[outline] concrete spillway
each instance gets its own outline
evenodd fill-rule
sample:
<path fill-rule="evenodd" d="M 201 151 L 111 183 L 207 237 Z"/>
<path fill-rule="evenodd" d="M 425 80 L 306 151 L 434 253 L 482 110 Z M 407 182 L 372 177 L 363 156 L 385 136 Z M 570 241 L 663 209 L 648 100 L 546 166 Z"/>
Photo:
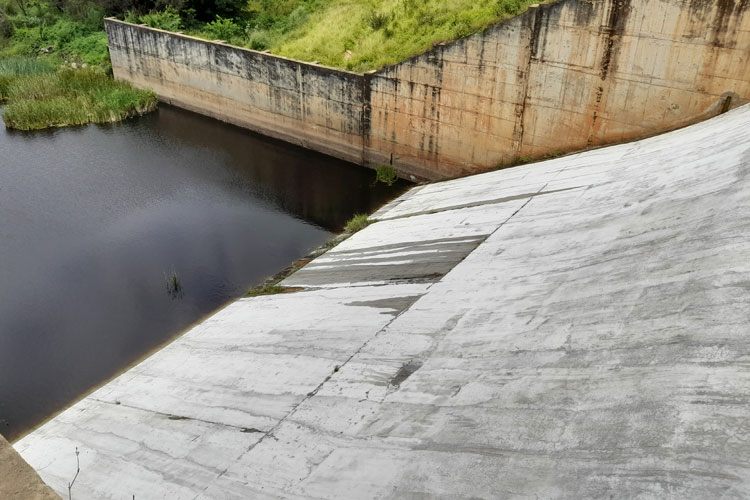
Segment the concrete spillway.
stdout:
<path fill-rule="evenodd" d="M 18 442 L 14 448 L 61 494 L 76 471 L 75 448 L 80 450 L 81 472 L 73 489 L 74 498 L 199 499 L 288 498 L 747 498 L 750 494 L 750 111 L 746 106 L 709 121 L 661 136 L 526 166 L 416 188 L 378 212 L 376 222 L 287 279 L 286 285 L 306 288 L 295 293 L 239 300 Z"/>

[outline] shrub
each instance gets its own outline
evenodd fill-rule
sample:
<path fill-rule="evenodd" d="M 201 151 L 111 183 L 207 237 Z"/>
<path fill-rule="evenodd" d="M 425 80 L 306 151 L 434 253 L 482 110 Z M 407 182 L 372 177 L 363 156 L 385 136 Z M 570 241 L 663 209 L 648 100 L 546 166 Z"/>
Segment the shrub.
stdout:
<path fill-rule="evenodd" d="M 368 226 L 371 222 L 367 214 L 356 214 L 346 223 L 345 230 L 350 233 L 355 233 L 363 229 Z"/>
<path fill-rule="evenodd" d="M 131 23 L 136 24 L 140 23 L 140 19 L 138 14 L 132 10 L 128 10 L 124 17 L 124 21 Z"/>
<path fill-rule="evenodd" d="M 398 180 L 398 172 L 394 167 L 386 165 L 382 165 L 376 168 L 376 182 L 381 182 L 391 186 Z"/>
<path fill-rule="evenodd" d="M 271 44 L 271 38 L 266 31 L 252 31 L 249 36 L 247 46 L 254 50 L 264 50 L 269 48 Z"/>
<path fill-rule="evenodd" d="M 80 62 L 97 65 L 107 66 L 110 63 L 106 33 L 102 32 L 96 32 L 75 39 L 64 46 L 61 51 L 69 58 L 79 60 Z"/>
<path fill-rule="evenodd" d="M 161 29 L 169 31 L 179 31 L 181 27 L 181 19 L 176 10 L 173 7 L 169 6 L 162 11 L 152 11 L 140 17 L 141 22 L 153 28 Z"/>
<path fill-rule="evenodd" d="M 186 0 L 184 4 L 184 8 L 194 10 L 196 19 L 206 22 L 214 19 L 220 16 L 226 18 L 236 18 L 241 16 L 247 5 L 247 0 Z"/>
<path fill-rule="evenodd" d="M 230 19 L 225 19 L 219 16 L 218 15 L 217 19 L 205 25 L 203 31 L 211 38 L 224 40 L 228 41 L 241 35 L 243 29 Z"/>
<path fill-rule="evenodd" d="M 371 28 L 376 31 L 381 29 L 387 26 L 391 19 L 390 15 L 383 13 L 379 13 L 374 11 L 369 14 L 368 18 L 368 22 Z"/>
<path fill-rule="evenodd" d="M 498 0 L 498 2 L 495 11 L 498 16 L 504 17 L 508 17 L 516 15 L 524 9 L 525 5 L 521 0 Z"/>

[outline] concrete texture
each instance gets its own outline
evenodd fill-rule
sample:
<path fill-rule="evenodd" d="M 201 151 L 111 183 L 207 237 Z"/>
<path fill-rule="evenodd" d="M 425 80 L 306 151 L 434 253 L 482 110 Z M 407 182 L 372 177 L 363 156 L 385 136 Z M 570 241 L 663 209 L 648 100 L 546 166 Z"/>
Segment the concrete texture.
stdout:
<path fill-rule="evenodd" d="M 75 467 L 74 448 L 82 450 L 76 499 L 273 499 L 561 498 L 738 499 L 750 497 L 750 339 L 750 105 L 703 123 L 662 136 L 540 163 L 416 188 L 376 213 L 377 221 L 285 281 L 287 285 L 308 287 L 301 292 L 239 300 L 18 442 L 15 447 L 53 488 L 62 493 Z"/>
<path fill-rule="evenodd" d="M 59 500 L 60 498 L 50 487 L 43 483 L 39 476 L 18 454 L 0 434 L 0 499 L 7 500 Z"/>
<path fill-rule="evenodd" d="M 520 157 L 536 157 L 649 136 L 700 121 L 750 101 L 750 2 L 739 0 L 564 0 L 531 8 L 523 14 L 467 38 L 439 45 L 424 54 L 372 73 L 357 74 L 112 20 L 105 21 L 115 77 L 155 90 L 165 101 L 363 165 L 394 164 L 404 178 L 438 179 L 486 171 Z"/>
<path fill-rule="evenodd" d="M 161 99 L 175 105 L 204 114 L 349 161 L 362 164 L 364 127 L 362 107 L 365 100 L 362 75 L 293 60 L 115 20 L 108 18 L 105 22 L 112 65 L 115 78 L 126 80 L 137 86 L 155 91 Z"/>
<path fill-rule="evenodd" d="M 397 158 L 397 163 L 449 177 L 479 172 L 519 157 L 535 157 L 648 136 L 693 123 L 750 100 L 750 3 L 743 0 L 565 0 L 538 6 L 513 19 L 500 23 L 477 35 L 446 44 L 371 76 L 371 123 L 367 157 L 371 164 Z"/>

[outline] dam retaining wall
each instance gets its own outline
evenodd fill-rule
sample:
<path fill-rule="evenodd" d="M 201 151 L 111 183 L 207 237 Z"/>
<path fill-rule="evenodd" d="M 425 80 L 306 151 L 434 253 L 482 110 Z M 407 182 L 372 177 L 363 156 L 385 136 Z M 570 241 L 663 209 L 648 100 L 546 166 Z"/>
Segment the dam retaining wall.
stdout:
<path fill-rule="evenodd" d="M 391 163 L 405 178 L 436 179 L 476 173 L 509 164 L 519 157 L 537 157 L 648 136 L 694 123 L 750 101 L 750 2 L 746 0 L 563 0 L 530 8 L 524 13 L 464 39 L 437 45 L 423 54 L 372 73 L 354 73 L 110 19 L 105 21 L 115 77 L 155 91 L 165 101 L 368 167 Z"/>

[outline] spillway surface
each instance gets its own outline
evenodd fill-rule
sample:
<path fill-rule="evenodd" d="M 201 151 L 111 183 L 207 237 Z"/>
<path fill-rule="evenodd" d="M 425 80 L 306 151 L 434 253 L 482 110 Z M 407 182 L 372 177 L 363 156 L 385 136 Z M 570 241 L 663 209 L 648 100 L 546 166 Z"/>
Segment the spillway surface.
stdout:
<path fill-rule="evenodd" d="M 286 285 L 305 288 L 295 293 L 239 300 L 14 445 L 54 489 L 63 493 L 75 470 L 75 447 L 81 451 L 81 472 L 74 490 L 75 498 L 268 499 L 437 498 L 746 498 L 750 493 L 750 372 L 747 368 L 750 353 L 750 107 L 746 106 L 700 124 L 650 139 L 487 174 L 415 188 L 375 214 L 379 220 L 287 279 Z"/>

